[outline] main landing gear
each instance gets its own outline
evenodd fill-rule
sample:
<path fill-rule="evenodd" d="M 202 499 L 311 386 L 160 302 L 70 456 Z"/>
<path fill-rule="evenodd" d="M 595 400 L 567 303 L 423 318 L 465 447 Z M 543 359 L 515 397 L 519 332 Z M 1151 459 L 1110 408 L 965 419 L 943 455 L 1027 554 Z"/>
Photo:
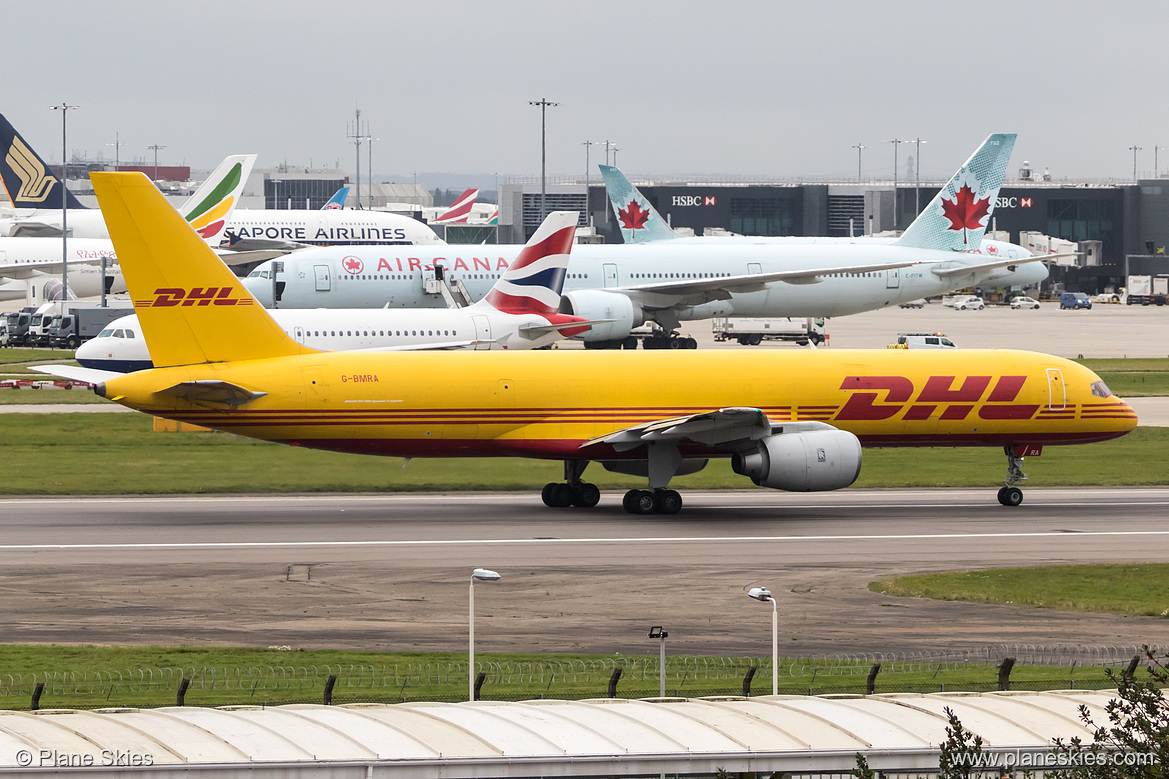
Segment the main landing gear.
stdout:
<path fill-rule="evenodd" d="M 589 462 L 590 461 L 564 461 L 565 482 L 559 483 L 547 483 L 542 490 L 541 497 L 546 506 L 557 508 L 577 507 L 588 508 L 596 506 L 600 499 L 600 490 L 596 485 L 582 481 L 581 477 Z"/>
<path fill-rule="evenodd" d="M 691 337 L 681 335 L 675 330 L 667 331 L 662 328 L 655 328 L 652 335 L 645 337 L 642 342 L 643 349 L 697 349 L 697 340 Z"/>
<path fill-rule="evenodd" d="M 1003 486 L 998 493 L 998 500 L 1003 506 L 1014 507 L 1020 505 L 1023 500 L 1023 491 L 1016 486 L 1016 482 L 1026 481 L 1027 477 L 1022 468 L 1024 457 L 1016 455 L 1016 449 L 1009 445 L 1003 447 L 1008 461 L 1008 474 Z"/>
<path fill-rule="evenodd" d="M 681 510 L 683 503 L 681 496 L 677 491 L 670 489 L 640 490 L 634 489 L 627 492 L 623 499 L 623 507 L 630 514 L 677 514 Z"/>

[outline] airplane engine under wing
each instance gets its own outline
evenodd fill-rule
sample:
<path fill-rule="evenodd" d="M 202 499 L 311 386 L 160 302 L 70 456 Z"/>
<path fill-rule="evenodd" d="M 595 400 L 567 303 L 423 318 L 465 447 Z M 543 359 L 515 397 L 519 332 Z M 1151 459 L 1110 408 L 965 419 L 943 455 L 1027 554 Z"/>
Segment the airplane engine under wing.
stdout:
<path fill-rule="evenodd" d="M 604 341 L 621 339 L 629 335 L 632 329 L 645 323 L 645 313 L 628 296 L 618 293 L 592 289 L 581 289 L 564 293 L 561 299 L 559 312 L 580 317 L 587 320 L 613 320 L 606 323 L 594 325 L 578 338 L 587 341 Z"/>
<path fill-rule="evenodd" d="M 758 441 L 754 450 L 733 455 L 732 467 L 735 472 L 749 477 L 756 485 L 789 491 L 826 491 L 839 489 L 850 486 L 859 476 L 862 460 L 862 449 L 858 438 L 850 432 L 830 428 L 807 431 L 772 434 Z"/>

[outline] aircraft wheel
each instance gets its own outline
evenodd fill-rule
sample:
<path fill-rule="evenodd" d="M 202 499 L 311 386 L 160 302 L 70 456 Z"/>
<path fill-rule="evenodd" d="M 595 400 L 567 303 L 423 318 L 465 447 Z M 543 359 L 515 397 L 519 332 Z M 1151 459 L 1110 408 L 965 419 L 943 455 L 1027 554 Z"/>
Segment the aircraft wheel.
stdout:
<path fill-rule="evenodd" d="M 683 501 L 679 493 L 673 490 L 667 489 L 663 490 L 658 490 L 655 495 L 655 502 L 658 513 L 669 515 L 677 514 L 681 510 Z"/>
<path fill-rule="evenodd" d="M 1005 506 L 1014 507 L 1020 505 L 1023 500 L 1023 495 L 1022 490 L 1016 487 L 1009 487 L 1005 486 L 998 491 L 998 499 L 1000 503 Z"/>
<path fill-rule="evenodd" d="M 589 483 L 582 483 L 572 488 L 572 505 L 584 508 L 590 508 L 594 507 L 599 503 L 600 497 L 600 490 L 596 485 Z"/>
<path fill-rule="evenodd" d="M 634 508 L 634 513 L 641 514 L 651 514 L 656 512 L 657 506 L 654 492 L 647 490 L 638 490 L 633 502 Z"/>
<path fill-rule="evenodd" d="M 697 349 L 698 345 L 697 340 L 692 337 L 688 337 L 684 339 L 684 349 Z"/>
<path fill-rule="evenodd" d="M 572 505 L 573 491 L 571 487 L 565 483 L 555 483 L 551 492 L 551 506 L 558 508 L 565 508 Z"/>
<path fill-rule="evenodd" d="M 678 349 L 683 347 L 683 339 L 675 337 L 670 337 L 667 342 L 668 348 L 674 350 Z"/>
<path fill-rule="evenodd" d="M 636 502 L 639 500 L 640 491 L 635 489 L 631 489 L 623 497 L 622 505 L 626 512 L 631 514 L 638 513 Z"/>
<path fill-rule="evenodd" d="M 542 488 L 541 497 L 544 504 L 549 507 L 553 507 L 554 505 L 552 501 L 552 493 L 557 484 L 555 483 L 548 483 Z"/>
<path fill-rule="evenodd" d="M 622 340 L 622 348 L 628 350 L 638 349 L 639 340 L 634 336 L 629 336 Z"/>

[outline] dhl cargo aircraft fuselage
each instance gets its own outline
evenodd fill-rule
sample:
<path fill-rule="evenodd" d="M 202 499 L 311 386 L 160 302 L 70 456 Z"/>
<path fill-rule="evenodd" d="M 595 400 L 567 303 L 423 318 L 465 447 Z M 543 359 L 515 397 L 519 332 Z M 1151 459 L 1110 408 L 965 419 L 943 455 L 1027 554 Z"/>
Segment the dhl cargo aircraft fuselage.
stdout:
<path fill-rule="evenodd" d="M 676 513 L 683 501 L 668 485 L 674 476 L 700 469 L 711 456 L 731 457 L 733 469 L 761 486 L 796 491 L 832 490 L 852 485 L 860 471 L 863 446 L 1001 446 L 1008 457 L 1008 478 L 998 497 L 1004 505 L 1019 505 L 1022 458 L 1046 445 L 1095 442 L 1121 436 L 1136 426 L 1136 414 L 1091 371 L 1068 360 L 1030 352 L 989 350 L 770 351 L 434 353 L 318 352 L 290 339 L 141 174 L 92 174 L 156 368 L 125 375 L 96 376 L 98 394 L 144 412 L 266 440 L 336 451 L 399 456 L 519 456 L 563 460 L 566 481 L 546 485 L 541 496 L 548 506 L 596 506 L 600 490 L 580 478 L 592 460 L 616 471 L 647 475 L 650 489 L 627 492 L 623 506 L 632 513 Z M 97 372 L 56 366 L 50 372 L 93 380 Z"/>

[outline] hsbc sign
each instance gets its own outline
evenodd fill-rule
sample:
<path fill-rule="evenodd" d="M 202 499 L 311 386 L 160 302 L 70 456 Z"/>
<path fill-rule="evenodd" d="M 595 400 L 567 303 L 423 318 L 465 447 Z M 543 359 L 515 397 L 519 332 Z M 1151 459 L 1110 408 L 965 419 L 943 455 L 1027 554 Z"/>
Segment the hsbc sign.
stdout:
<path fill-rule="evenodd" d="M 1033 206 L 1033 199 L 1030 197 L 998 197 L 996 200 L 995 208 L 1029 208 Z"/>
<path fill-rule="evenodd" d="M 684 196 L 676 195 L 672 197 L 671 203 L 672 207 L 685 207 L 708 206 L 713 206 L 717 204 L 717 198 L 714 196 L 696 196 L 690 195 Z"/>

